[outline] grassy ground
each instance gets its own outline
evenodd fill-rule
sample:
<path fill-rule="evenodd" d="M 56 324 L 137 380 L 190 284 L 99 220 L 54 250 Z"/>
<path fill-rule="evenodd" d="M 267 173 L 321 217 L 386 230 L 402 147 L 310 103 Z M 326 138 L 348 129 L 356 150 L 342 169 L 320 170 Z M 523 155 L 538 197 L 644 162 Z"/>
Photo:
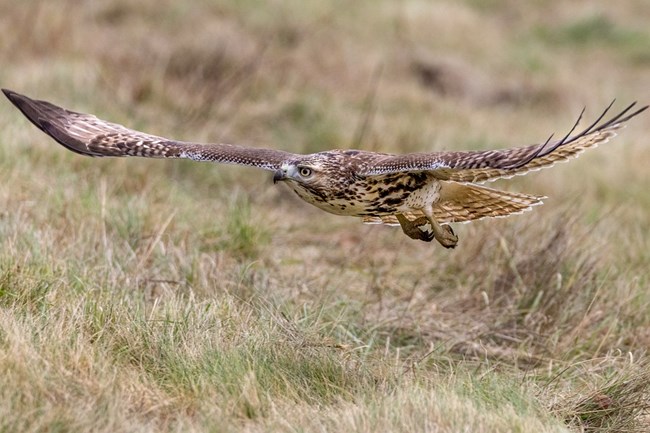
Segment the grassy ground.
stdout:
<path fill-rule="evenodd" d="M 455 227 L 462 243 L 453 251 L 407 239 L 398 229 L 372 226 L 317 211 L 271 184 L 268 174 L 249 169 L 176 161 L 89 159 L 65 151 L 28 124 L 8 102 L 0 102 L 0 431 L 386 431 L 477 432 L 648 431 L 650 319 L 650 223 L 648 115 L 635 119 L 619 138 L 571 163 L 496 186 L 550 197 L 544 206 L 522 216 Z M 0 85 L 157 134 L 198 141 L 227 141 L 303 152 L 351 147 L 395 152 L 500 147 L 533 143 L 569 128 L 584 104 L 591 118 L 616 96 L 619 108 L 630 101 L 650 102 L 650 5 L 644 0 L 578 2 L 460 1 L 232 1 L 113 0 L 108 2 L 0 0 Z"/>

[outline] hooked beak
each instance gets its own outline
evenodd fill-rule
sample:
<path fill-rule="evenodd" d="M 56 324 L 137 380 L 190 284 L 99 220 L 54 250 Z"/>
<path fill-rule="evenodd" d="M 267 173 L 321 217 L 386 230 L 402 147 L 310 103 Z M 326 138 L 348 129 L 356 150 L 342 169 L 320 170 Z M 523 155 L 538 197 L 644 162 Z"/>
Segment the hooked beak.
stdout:
<path fill-rule="evenodd" d="M 285 180 L 286 176 L 286 171 L 282 169 L 279 169 L 275 171 L 273 177 L 273 182 L 275 185 L 278 181 L 282 181 Z"/>

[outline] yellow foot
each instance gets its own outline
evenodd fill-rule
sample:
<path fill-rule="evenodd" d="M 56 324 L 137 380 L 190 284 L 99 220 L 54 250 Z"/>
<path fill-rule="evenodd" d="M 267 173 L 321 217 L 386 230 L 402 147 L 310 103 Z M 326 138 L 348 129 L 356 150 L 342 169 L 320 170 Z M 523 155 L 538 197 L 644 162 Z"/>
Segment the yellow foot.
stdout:
<path fill-rule="evenodd" d="M 455 248 L 458 242 L 458 238 L 455 234 L 452 228 L 448 224 L 444 224 L 439 226 L 441 230 L 435 233 L 435 238 L 440 244 L 446 248 Z"/>
<path fill-rule="evenodd" d="M 397 214 L 396 216 L 401 226 L 404 233 L 408 236 L 413 239 L 420 240 L 426 242 L 431 242 L 434 238 L 434 234 L 429 231 L 425 231 L 419 228 L 428 224 L 429 224 L 429 220 L 425 217 L 420 217 L 413 221 L 408 220 L 407 218 L 400 214 Z"/>
<path fill-rule="evenodd" d="M 449 224 L 441 224 L 434 218 L 432 210 L 425 210 L 425 214 L 429 223 L 430 223 L 434 237 L 443 247 L 448 248 L 455 248 L 458 242 L 458 238 Z"/>

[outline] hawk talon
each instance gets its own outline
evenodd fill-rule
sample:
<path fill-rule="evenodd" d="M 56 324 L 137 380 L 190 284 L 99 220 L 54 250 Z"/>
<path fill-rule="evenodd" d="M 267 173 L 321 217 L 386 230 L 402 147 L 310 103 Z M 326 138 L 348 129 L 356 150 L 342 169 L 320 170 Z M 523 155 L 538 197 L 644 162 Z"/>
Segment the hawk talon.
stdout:
<path fill-rule="evenodd" d="M 450 247 L 451 249 L 455 248 L 458 242 L 458 236 L 454 232 L 451 226 L 447 224 L 444 224 L 440 226 L 444 232 L 444 233 L 441 237 L 437 238 L 438 242 L 444 247 L 449 249 Z"/>
<path fill-rule="evenodd" d="M 449 224 L 441 224 L 434 218 L 432 210 L 425 210 L 426 218 L 431 225 L 432 231 L 435 238 L 443 247 L 448 248 L 455 248 L 458 242 L 458 238 Z"/>
<path fill-rule="evenodd" d="M 431 242 L 435 238 L 434 233 L 428 231 L 424 231 L 420 229 L 420 227 L 429 224 L 429 220 L 425 217 L 420 217 L 413 221 L 409 220 L 401 214 L 397 214 L 396 216 L 404 233 L 411 238 L 416 240 L 420 240 L 426 242 Z"/>

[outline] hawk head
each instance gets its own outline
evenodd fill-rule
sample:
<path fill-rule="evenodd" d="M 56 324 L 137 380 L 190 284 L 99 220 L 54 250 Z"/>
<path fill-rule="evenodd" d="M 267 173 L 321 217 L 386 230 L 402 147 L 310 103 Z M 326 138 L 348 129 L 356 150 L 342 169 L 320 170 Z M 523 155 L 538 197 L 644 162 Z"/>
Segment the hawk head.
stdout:
<path fill-rule="evenodd" d="M 313 154 L 283 162 L 279 169 L 275 171 L 273 178 L 274 183 L 283 181 L 303 199 L 313 204 L 324 203 L 336 198 L 343 198 L 337 196 L 356 180 L 355 169 L 357 165 L 345 152 L 330 151 Z"/>

